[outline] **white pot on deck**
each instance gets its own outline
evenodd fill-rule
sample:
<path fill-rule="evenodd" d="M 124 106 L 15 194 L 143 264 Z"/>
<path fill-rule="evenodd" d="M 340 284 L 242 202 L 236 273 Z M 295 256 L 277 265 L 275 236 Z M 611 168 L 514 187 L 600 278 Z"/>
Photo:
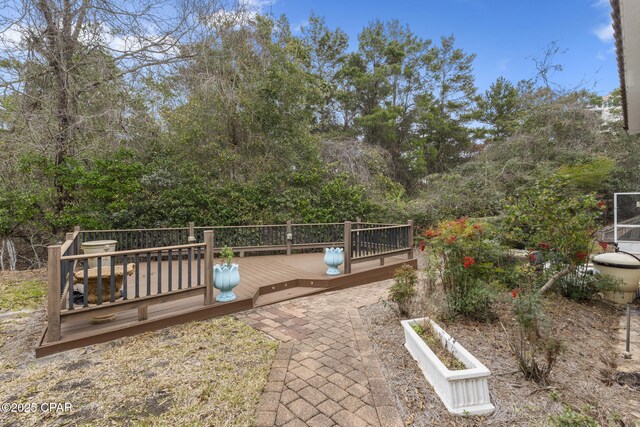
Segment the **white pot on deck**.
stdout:
<path fill-rule="evenodd" d="M 427 318 L 400 321 L 405 333 L 405 346 L 421 368 L 426 379 L 432 386 L 450 413 L 457 415 L 484 415 L 493 412 L 495 407 L 491 404 L 487 380 L 491 372 L 458 342 L 452 338 L 434 322 Z M 464 364 L 468 368 L 461 370 L 449 370 L 410 325 L 415 324 L 422 324 L 423 321 L 430 322 L 434 330 L 450 353 Z"/>
<path fill-rule="evenodd" d="M 98 240 L 94 241 L 89 241 L 81 243 L 81 248 L 84 254 L 88 255 L 92 254 L 108 252 L 114 252 L 116 248 L 117 241 L 113 240 Z M 97 268 L 97 259 L 96 257 L 88 259 L 88 268 Z M 110 261 L 111 257 L 102 257 L 101 265 L 104 269 L 105 266 L 110 266 Z"/>

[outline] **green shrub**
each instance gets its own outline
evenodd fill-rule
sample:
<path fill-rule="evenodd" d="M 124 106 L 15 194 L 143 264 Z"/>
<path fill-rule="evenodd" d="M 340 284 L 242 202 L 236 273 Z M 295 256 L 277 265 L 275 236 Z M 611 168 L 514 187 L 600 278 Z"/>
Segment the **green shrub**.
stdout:
<path fill-rule="evenodd" d="M 552 425 L 559 427 L 599 427 L 600 424 L 594 418 L 588 414 L 576 411 L 570 407 L 566 407 L 562 413 L 558 415 L 551 415 L 549 418 Z M 589 412 L 591 408 L 588 404 L 583 409 L 584 412 Z"/>
<path fill-rule="evenodd" d="M 605 274 L 591 274 L 583 270 L 578 270 L 560 279 L 557 284 L 557 291 L 565 297 L 575 301 L 587 301 L 591 300 L 600 293 L 606 291 L 612 291 L 617 289 L 621 282 L 621 280 Z"/>
<path fill-rule="evenodd" d="M 517 360 L 519 368 L 526 378 L 543 385 L 548 385 L 550 374 L 564 348 L 560 340 L 553 336 L 544 312 L 541 294 L 530 284 L 524 287 L 513 291 L 513 308 L 517 326 L 510 343 Z"/>
<path fill-rule="evenodd" d="M 415 269 L 409 265 L 404 265 L 394 271 L 394 283 L 389 290 L 389 300 L 396 303 L 401 316 L 405 317 L 409 315 L 411 299 L 415 296 L 418 279 L 417 273 Z"/>
<path fill-rule="evenodd" d="M 593 236 L 598 227 L 598 222 L 605 204 L 598 202 L 593 194 L 581 195 L 571 195 L 569 189 L 571 182 L 561 177 L 554 177 L 540 182 L 517 197 L 512 199 L 505 207 L 505 214 L 503 222 L 503 234 L 505 242 L 516 247 L 523 247 L 542 252 L 544 259 L 550 262 L 550 267 L 544 269 L 538 277 L 540 291 L 545 292 L 556 286 L 559 279 L 575 272 L 586 265 L 593 247 Z"/>
<path fill-rule="evenodd" d="M 496 318 L 493 308 L 496 298 L 496 293 L 490 286 L 486 286 L 479 284 L 475 284 L 464 291 L 457 294 L 449 294 L 447 300 L 453 312 L 480 321 L 490 321 Z"/>

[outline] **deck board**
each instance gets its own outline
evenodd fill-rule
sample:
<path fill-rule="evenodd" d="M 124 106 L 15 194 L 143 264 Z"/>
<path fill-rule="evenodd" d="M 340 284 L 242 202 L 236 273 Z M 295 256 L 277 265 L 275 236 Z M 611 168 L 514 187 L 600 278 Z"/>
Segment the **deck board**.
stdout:
<path fill-rule="evenodd" d="M 408 260 L 406 256 L 393 256 L 386 259 L 384 267 L 376 260 L 353 264 L 351 273 L 334 276 L 327 275 L 322 253 L 305 253 L 307 254 L 253 256 L 233 259 L 239 264 L 241 279 L 240 285 L 233 290 L 238 297 L 235 303 L 215 303 L 211 306 L 205 306 L 203 296 L 192 296 L 182 299 L 148 306 L 148 321 L 138 322 L 137 309 L 130 309 L 117 313 L 116 318 L 108 323 L 94 324 L 86 319 L 74 320 L 73 316 L 65 318 L 61 326 L 61 341 L 49 342 L 46 333 L 36 351 L 37 357 L 112 339 L 187 321 L 201 319 L 243 310 L 259 305 L 264 305 L 309 294 L 369 283 L 390 278 L 398 265 L 408 262 L 415 266 L 416 260 Z M 146 295 L 146 275 L 147 267 L 144 263 L 140 263 L 140 296 Z M 168 291 L 168 260 L 161 264 L 162 286 L 163 293 Z M 157 294 L 157 262 L 152 262 L 151 275 L 151 295 Z M 174 266 L 172 273 L 173 290 L 177 289 L 178 269 Z M 131 276 L 128 281 L 127 294 L 133 296 L 134 281 Z M 187 285 L 186 279 L 187 265 L 186 259 L 183 263 L 183 290 Z M 197 282 L 195 260 L 192 260 L 194 286 Z M 201 271 L 201 283 L 204 283 L 204 271 Z M 214 296 L 219 293 L 215 289 Z M 258 298 L 253 302 L 254 295 Z M 76 309 L 82 309 L 79 304 Z"/>

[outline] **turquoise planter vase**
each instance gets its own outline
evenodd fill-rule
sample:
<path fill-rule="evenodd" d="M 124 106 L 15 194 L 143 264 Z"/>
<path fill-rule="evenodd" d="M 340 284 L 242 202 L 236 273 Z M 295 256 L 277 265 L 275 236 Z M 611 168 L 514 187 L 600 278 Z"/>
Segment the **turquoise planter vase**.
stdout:
<path fill-rule="evenodd" d="M 220 291 L 220 294 L 216 297 L 216 301 L 221 302 L 227 302 L 235 300 L 237 297 L 232 290 L 239 284 L 240 280 L 238 264 L 233 264 L 229 265 L 225 263 L 221 265 L 217 264 L 214 267 L 214 287 Z"/>
<path fill-rule="evenodd" d="M 325 264 L 329 267 L 326 273 L 328 275 L 339 275 L 341 271 L 337 268 L 344 263 L 344 252 L 343 248 L 325 248 L 324 260 Z"/>

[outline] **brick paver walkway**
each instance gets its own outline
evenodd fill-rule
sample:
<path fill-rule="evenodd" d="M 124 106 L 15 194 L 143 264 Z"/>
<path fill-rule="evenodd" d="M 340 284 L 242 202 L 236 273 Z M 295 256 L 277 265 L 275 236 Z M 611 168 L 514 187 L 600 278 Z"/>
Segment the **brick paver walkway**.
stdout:
<path fill-rule="evenodd" d="M 356 426 L 399 427 L 403 424 L 388 384 L 373 353 L 373 349 L 356 308 L 373 303 L 386 296 L 391 281 L 387 281 L 283 302 L 239 314 L 238 318 L 281 341 L 268 381 L 256 411 L 255 426 Z"/>

